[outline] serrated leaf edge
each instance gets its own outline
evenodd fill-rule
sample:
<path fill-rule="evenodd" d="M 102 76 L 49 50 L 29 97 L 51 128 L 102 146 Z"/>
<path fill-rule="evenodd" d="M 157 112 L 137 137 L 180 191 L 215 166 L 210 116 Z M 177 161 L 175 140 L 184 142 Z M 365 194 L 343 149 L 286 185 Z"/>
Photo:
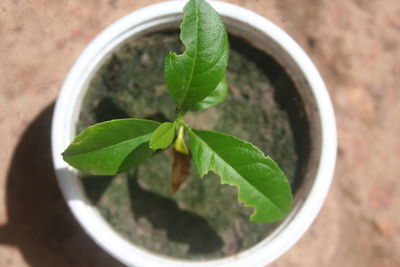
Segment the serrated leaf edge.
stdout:
<path fill-rule="evenodd" d="M 241 187 L 236 184 L 231 183 L 227 182 L 225 177 L 224 177 L 213 168 L 208 167 L 208 170 L 201 173 L 198 169 L 195 163 L 199 175 L 202 179 L 208 172 L 212 171 L 219 176 L 222 184 L 227 184 L 236 187 L 238 192 L 238 200 L 246 207 L 250 207 L 254 209 L 254 211 L 249 220 L 254 221 L 254 218 L 257 214 L 257 207 L 255 204 L 251 204 L 246 200 L 244 195 L 241 192 Z M 273 205 L 280 214 L 280 218 L 284 217 L 287 214 L 281 209 L 273 202 L 260 191 L 250 183 L 243 177 L 243 181 L 253 188 L 268 201 Z M 240 176 L 244 177 L 239 173 L 234 168 L 224 161 L 222 157 L 221 157 L 205 142 L 199 136 L 194 133 L 192 129 L 188 128 L 188 131 L 197 136 L 198 139 L 209 149 L 214 153 L 211 155 L 217 155 L 220 160 L 226 163 L 228 167 Z M 220 133 L 248 144 L 260 152 L 265 158 L 270 160 L 271 158 L 267 156 L 255 146 L 252 144 L 236 137 L 222 133 Z M 209 162 L 206 166 L 210 166 Z M 212 159 L 210 157 L 210 162 Z"/>

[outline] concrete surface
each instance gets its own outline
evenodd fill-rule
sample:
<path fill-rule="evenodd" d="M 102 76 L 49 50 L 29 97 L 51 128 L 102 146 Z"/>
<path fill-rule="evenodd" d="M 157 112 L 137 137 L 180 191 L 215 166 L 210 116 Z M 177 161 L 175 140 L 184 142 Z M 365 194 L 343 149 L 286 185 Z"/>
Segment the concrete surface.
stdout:
<path fill-rule="evenodd" d="M 228 1 L 253 10 L 270 19 L 291 34 L 307 51 L 320 70 L 329 88 L 337 115 L 339 134 L 339 154 L 335 179 L 327 201 L 319 217 L 301 241 L 271 266 L 275 267 L 298 266 L 340 266 L 347 267 L 362 266 L 373 267 L 400 266 L 400 122 L 400 0 L 268 0 L 262 1 L 230 0 Z M 92 38 L 113 21 L 125 14 L 156 1 L 90 0 L 61 0 L 57 1 L 29 0 L 24 1 L 0 0 L 0 243 L 0 266 L 120 266 L 103 252 L 85 235 L 69 213 L 55 182 L 50 162 L 49 131 L 52 106 L 64 77 L 79 54 Z"/>

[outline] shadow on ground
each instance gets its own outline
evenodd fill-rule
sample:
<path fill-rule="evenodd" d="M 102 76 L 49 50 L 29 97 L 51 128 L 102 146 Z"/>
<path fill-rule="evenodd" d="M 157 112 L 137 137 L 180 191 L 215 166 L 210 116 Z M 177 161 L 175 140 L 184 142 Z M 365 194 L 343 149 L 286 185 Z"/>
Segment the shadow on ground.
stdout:
<path fill-rule="evenodd" d="M 53 104 L 45 109 L 28 127 L 20 140 L 14 153 L 11 165 L 8 171 L 6 190 L 6 204 L 8 223 L 0 226 L 0 244 L 4 244 L 17 247 L 27 262 L 32 266 L 44 267 L 83 266 L 122 266 L 99 248 L 83 231 L 74 219 L 67 206 L 58 187 L 52 165 L 50 137 L 51 120 L 53 108 Z"/>

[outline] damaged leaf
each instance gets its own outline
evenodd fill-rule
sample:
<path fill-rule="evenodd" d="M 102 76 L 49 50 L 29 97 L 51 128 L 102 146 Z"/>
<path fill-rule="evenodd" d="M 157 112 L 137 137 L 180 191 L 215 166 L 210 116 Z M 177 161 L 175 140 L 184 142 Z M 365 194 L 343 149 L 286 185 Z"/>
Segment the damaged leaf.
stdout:
<path fill-rule="evenodd" d="M 178 110 L 183 114 L 193 105 L 205 98 L 214 90 L 222 79 L 226 70 L 229 52 L 227 35 L 223 21 L 210 4 L 203 0 L 191 0 L 184 6 L 184 17 L 181 26 L 181 39 L 185 47 L 184 53 L 180 55 L 173 53 L 169 53 L 165 59 L 165 78 L 169 93 L 177 105 Z"/>
<path fill-rule="evenodd" d="M 245 141 L 229 135 L 213 131 L 209 131 L 190 129 L 189 133 L 192 156 L 194 162 L 198 173 L 202 177 L 210 171 L 213 171 L 221 177 L 221 183 L 236 186 L 238 189 L 239 200 L 247 206 L 255 207 L 255 211 L 251 217 L 251 221 L 258 222 L 272 222 L 283 218 L 291 209 L 292 198 L 290 186 L 286 177 L 280 168 L 271 158 L 267 157 L 255 146 Z"/>

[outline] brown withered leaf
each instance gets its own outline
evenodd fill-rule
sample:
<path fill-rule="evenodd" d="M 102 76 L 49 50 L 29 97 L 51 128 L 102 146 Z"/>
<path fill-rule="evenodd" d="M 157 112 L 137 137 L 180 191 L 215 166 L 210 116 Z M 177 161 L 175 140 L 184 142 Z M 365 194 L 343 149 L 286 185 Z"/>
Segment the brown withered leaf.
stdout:
<path fill-rule="evenodd" d="M 189 176 L 190 172 L 190 156 L 179 152 L 177 151 L 173 148 L 173 159 L 171 175 L 171 188 L 170 193 L 172 194 L 176 193 L 182 184 L 186 181 Z"/>

